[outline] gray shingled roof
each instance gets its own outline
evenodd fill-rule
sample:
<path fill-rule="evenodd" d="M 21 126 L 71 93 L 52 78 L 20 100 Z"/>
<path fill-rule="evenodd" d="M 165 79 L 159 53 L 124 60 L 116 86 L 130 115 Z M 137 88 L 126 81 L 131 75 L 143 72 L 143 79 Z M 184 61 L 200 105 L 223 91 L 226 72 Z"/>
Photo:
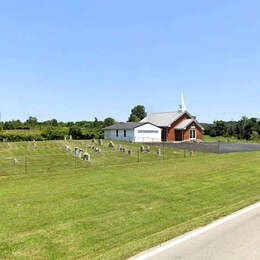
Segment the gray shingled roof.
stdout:
<path fill-rule="evenodd" d="M 149 122 L 157 126 L 162 127 L 168 127 L 175 121 L 184 114 L 184 112 L 178 111 L 176 112 L 168 112 L 158 113 L 154 113 L 147 115 L 144 119 L 140 121 L 141 123 L 145 122 Z"/>
<path fill-rule="evenodd" d="M 144 124 L 145 123 L 131 122 L 119 122 L 121 123 L 117 123 L 113 125 L 109 126 L 103 129 L 106 130 L 126 130 L 133 129 Z"/>

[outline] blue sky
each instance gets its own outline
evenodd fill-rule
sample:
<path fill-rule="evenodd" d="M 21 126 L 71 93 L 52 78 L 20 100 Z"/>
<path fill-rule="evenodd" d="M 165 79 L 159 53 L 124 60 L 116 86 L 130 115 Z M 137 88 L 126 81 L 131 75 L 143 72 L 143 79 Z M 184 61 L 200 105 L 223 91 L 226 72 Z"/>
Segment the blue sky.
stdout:
<path fill-rule="evenodd" d="M 200 122 L 210 122 L 217 119 L 238 119 L 243 115 L 260 117 L 260 21 L 259 16 L 260 2 L 256 0 L 228 0 L 210 1 L 206 0 L 186 1 L 165 0 L 97 1 L 60 1 L 34 1 L 30 0 L 20 1 L 0 1 L 0 91 L 1 95 L 0 108 L 3 120 L 18 119 L 24 120 L 30 116 L 35 116 L 42 120 L 54 118 L 61 120 L 92 120 L 95 116 L 101 119 L 110 116 L 120 121 L 126 120 L 132 107 L 137 104 L 144 104 L 148 112 L 176 111 L 178 107 L 181 89 L 184 90 L 188 110 L 199 118 Z"/>

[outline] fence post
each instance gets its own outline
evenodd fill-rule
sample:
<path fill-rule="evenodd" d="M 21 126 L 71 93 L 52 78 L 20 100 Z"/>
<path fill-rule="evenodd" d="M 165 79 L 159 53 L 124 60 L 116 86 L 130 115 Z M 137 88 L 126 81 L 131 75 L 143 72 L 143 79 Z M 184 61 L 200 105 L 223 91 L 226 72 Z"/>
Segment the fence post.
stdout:
<path fill-rule="evenodd" d="M 24 167 L 25 167 L 24 170 L 25 170 L 25 174 L 27 174 L 27 156 L 25 154 L 24 160 L 24 164 L 25 162 Z"/>
<path fill-rule="evenodd" d="M 140 151 L 138 150 L 137 156 L 138 154 L 137 161 L 140 162 Z"/>
<path fill-rule="evenodd" d="M 163 141 L 163 160 L 165 160 L 165 143 Z"/>

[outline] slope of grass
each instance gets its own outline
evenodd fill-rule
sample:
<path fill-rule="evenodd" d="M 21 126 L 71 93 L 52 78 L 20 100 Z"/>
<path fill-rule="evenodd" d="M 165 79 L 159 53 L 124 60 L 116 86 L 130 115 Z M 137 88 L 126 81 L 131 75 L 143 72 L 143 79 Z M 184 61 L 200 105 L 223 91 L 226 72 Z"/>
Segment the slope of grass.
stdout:
<path fill-rule="evenodd" d="M 34 172 L 27 174 L 0 176 L 0 258 L 78 258 L 82 257 L 88 259 L 120 259 L 125 258 L 194 228 L 202 225 L 260 199 L 260 152 L 217 155 L 208 155 L 182 159 L 149 161 L 128 165 L 112 165 L 105 167 L 96 166 L 79 169 L 69 169 L 65 166 L 59 168 L 54 171 Z M 59 149 L 55 144 L 51 142 L 48 151 Z M 13 153 L 19 155 L 19 142 L 13 149 Z"/>

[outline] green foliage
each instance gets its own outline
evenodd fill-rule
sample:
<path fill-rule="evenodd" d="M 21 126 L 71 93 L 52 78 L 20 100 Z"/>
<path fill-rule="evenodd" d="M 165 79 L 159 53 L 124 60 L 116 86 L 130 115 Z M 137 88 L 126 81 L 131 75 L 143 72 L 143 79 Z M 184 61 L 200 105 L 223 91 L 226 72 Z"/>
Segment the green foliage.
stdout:
<path fill-rule="evenodd" d="M 259 140 L 260 139 L 260 135 L 257 131 L 253 131 L 250 138 L 252 140 Z"/>
<path fill-rule="evenodd" d="M 68 131 L 61 128 L 55 127 L 50 127 L 46 128 L 42 133 L 42 137 L 43 135 L 44 139 L 49 140 L 59 140 L 63 139 L 65 135 L 68 135 Z"/>
<path fill-rule="evenodd" d="M 69 130 L 72 134 L 73 138 L 80 139 L 104 138 L 103 129 L 104 127 L 115 123 L 115 120 L 112 118 L 107 118 L 103 121 L 99 121 L 96 117 L 94 121 L 63 122 L 60 122 L 55 119 L 39 122 L 36 117 L 31 117 L 24 122 L 19 121 L 21 120 L 16 120 L 1 122 L 0 129 L 5 130 L 1 134 L 0 139 L 8 138 L 9 141 L 17 141 L 40 140 L 57 140 L 62 139 L 69 134 Z M 37 133 L 35 136 L 35 130 Z"/>
<path fill-rule="evenodd" d="M 38 141 L 42 141 L 46 139 L 41 135 L 42 134 L 38 132 L 24 131 L 26 130 L 21 131 L 17 130 L 19 131 L 1 131 L 0 134 L 0 141 L 6 139 L 4 140 L 8 140 L 10 142 L 27 141 L 31 141 L 35 140 Z"/>
<path fill-rule="evenodd" d="M 80 127 L 76 126 L 73 126 L 69 128 L 69 130 L 68 134 L 72 136 L 73 139 L 81 139 L 82 137 L 82 132 Z"/>
<path fill-rule="evenodd" d="M 134 114 L 131 114 L 128 121 L 131 122 L 139 122 L 140 120 L 141 119 Z"/>
<path fill-rule="evenodd" d="M 110 117 L 109 117 L 105 119 L 104 118 L 103 126 L 106 127 L 110 126 L 114 124 L 115 124 L 116 121 L 114 121 L 116 120 Z"/>
<path fill-rule="evenodd" d="M 146 117 L 147 113 L 145 111 L 145 107 L 142 105 L 138 105 L 134 107 L 131 111 L 131 113 L 128 120 L 130 122 L 138 122 L 144 118 Z"/>
<path fill-rule="evenodd" d="M 258 135 L 256 134 L 260 135 L 260 120 L 255 118 L 251 118 L 243 117 L 238 121 L 230 121 L 226 122 L 221 120 L 219 121 L 214 121 L 213 124 L 204 124 L 205 129 L 204 133 L 212 137 L 220 136 L 227 137 L 232 137 L 240 139 L 252 140 Z"/>
<path fill-rule="evenodd" d="M 26 125 L 31 128 L 36 126 L 38 123 L 38 119 L 35 117 L 30 116 L 26 121 Z"/>

